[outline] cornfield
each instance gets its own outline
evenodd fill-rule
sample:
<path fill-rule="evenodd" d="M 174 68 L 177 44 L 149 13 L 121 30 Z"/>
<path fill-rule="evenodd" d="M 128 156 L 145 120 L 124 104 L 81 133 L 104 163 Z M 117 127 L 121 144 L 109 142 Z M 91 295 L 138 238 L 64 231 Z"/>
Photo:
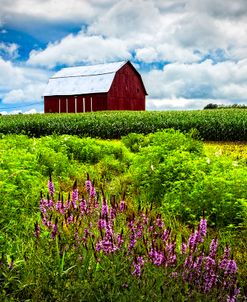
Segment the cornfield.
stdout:
<path fill-rule="evenodd" d="M 201 138 L 205 140 L 216 141 L 247 141 L 247 111 L 243 109 L 230 109 L 228 110 L 176 111 L 167 111 L 153 112 L 155 111 L 137 112 L 123 111 L 99 112 L 75 114 L 45 114 L 2 116 L 0 118 L 0 133 L 5 134 L 25 134 L 32 137 L 39 137 L 54 134 L 67 134 L 83 136 L 97 137 L 107 139 L 117 139 L 130 133 L 137 133 L 148 134 L 162 129 L 173 128 L 182 132 L 187 132 L 194 131 Z"/>

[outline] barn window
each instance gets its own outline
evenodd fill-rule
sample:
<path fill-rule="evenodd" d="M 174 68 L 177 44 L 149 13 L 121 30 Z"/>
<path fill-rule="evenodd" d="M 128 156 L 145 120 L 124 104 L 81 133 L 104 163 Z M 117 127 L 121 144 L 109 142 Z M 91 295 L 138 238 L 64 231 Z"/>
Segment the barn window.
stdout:
<path fill-rule="evenodd" d="M 58 101 L 59 109 L 59 113 L 61 113 L 61 102 L 60 97 Z"/>
<path fill-rule="evenodd" d="M 90 105 L 91 111 L 92 113 L 93 109 L 93 98 L 91 97 L 90 99 L 91 103 L 90 101 L 91 105 L 90 103 L 91 107 Z"/>

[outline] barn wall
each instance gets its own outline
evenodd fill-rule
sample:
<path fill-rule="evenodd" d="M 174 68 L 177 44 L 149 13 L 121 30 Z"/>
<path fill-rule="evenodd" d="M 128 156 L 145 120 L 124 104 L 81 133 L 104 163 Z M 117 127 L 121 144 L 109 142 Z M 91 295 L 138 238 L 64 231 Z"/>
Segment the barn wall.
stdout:
<path fill-rule="evenodd" d="M 49 113 L 58 112 L 59 110 L 58 104 L 57 97 L 49 96 L 45 96 L 44 99 L 44 111 L 45 113 Z"/>
<path fill-rule="evenodd" d="M 114 80 L 110 89 L 108 93 L 107 106 L 107 110 L 145 110 L 145 91 L 141 80 L 137 73 L 129 64 L 125 64 L 116 74 Z"/>
<path fill-rule="evenodd" d="M 59 112 L 59 98 L 60 100 L 60 112 L 62 113 L 66 113 L 68 109 L 69 114 L 70 113 L 74 113 L 76 105 L 75 104 L 75 97 L 77 100 L 77 112 L 83 112 L 83 99 L 84 97 L 85 107 L 85 112 L 90 112 L 91 110 L 91 97 L 92 99 L 92 111 L 98 111 L 107 110 L 107 94 L 105 93 L 98 93 L 96 94 L 91 94 L 72 96 L 45 96 L 44 99 L 44 112 L 47 113 L 54 113 Z M 66 106 L 66 99 L 68 100 Z"/>

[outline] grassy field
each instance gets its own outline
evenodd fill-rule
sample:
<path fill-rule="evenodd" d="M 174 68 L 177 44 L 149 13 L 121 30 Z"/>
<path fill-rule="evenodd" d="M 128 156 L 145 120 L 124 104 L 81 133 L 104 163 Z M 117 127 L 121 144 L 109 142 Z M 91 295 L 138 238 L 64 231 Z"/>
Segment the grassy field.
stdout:
<path fill-rule="evenodd" d="M 0 226 L 0 249 L 2 253 L 0 264 L 0 295 L 2 301 L 132 301 L 134 296 L 137 301 L 226 301 L 231 298 L 235 301 L 239 290 L 238 300 L 244 299 L 246 287 L 247 215 L 246 184 L 247 180 L 246 158 L 247 144 L 204 142 L 193 139 L 194 133 L 186 135 L 174 130 L 168 130 L 146 135 L 130 134 L 120 140 L 107 140 L 67 135 L 55 135 L 36 138 L 20 135 L 1 135 L 0 144 L 1 161 L 0 166 L 1 197 Z M 204 214 L 207 221 L 207 233 L 205 229 L 205 220 L 201 220 Z M 51 174 L 52 181 L 47 189 L 47 182 Z M 91 180 L 86 182 L 89 173 Z"/>

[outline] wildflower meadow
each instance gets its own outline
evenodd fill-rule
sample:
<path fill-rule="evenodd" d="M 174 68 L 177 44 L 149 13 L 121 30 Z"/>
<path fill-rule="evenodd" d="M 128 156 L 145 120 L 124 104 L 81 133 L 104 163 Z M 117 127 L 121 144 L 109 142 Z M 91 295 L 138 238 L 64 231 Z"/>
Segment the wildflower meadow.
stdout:
<path fill-rule="evenodd" d="M 194 133 L 186 134 L 173 130 L 165 130 L 146 135 L 140 134 L 130 134 L 119 140 L 106 140 L 65 135 L 56 135 L 37 138 L 30 138 L 24 135 L 2 135 L 0 140 L 1 160 L 0 179 L 1 183 L 0 242 L 0 301 L 228 301 L 246 301 L 246 224 L 247 220 L 246 201 L 246 147 L 243 143 L 233 150 L 230 145 L 206 143 L 194 138 Z"/>

